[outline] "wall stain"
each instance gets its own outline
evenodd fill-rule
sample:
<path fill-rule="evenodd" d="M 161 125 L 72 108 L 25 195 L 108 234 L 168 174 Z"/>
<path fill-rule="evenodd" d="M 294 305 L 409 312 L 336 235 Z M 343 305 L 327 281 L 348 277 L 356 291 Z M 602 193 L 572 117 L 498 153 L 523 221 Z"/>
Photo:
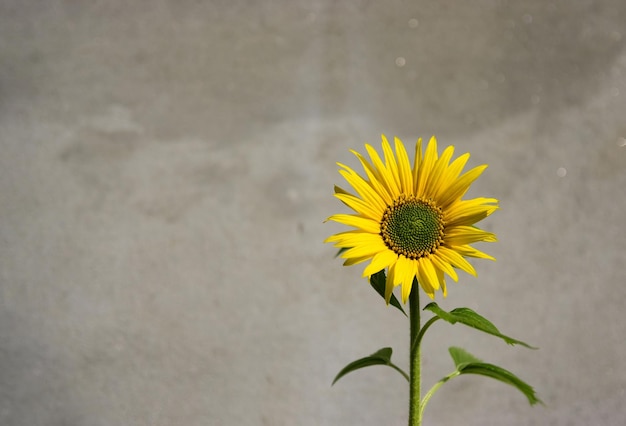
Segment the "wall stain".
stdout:
<path fill-rule="evenodd" d="M 59 153 L 59 159 L 71 172 L 84 190 L 87 207 L 95 210 L 125 208 L 145 216 L 170 223 L 178 222 L 188 212 L 205 201 L 213 202 L 218 187 L 232 184 L 232 175 L 245 173 L 244 165 L 232 150 L 201 139 L 187 139 L 172 141 L 155 140 L 147 138 L 141 128 L 118 110 L 114 110 L 103 116 L 95 117 L 78 126 L 70 138 L 71 142 Z"/>

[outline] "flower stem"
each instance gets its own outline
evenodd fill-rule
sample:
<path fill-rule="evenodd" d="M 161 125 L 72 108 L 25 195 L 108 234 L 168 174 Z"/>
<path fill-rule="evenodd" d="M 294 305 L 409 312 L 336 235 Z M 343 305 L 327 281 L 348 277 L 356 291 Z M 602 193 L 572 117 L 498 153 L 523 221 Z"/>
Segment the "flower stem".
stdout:
<path fill-rule="evenodd" d="M 422 420 L 422 411 L 420 406 L 421 400 L 421 350 L 419 342 L 415 345 L 411 344 L 410 355 L 410 388 L 409 426 L 421 426 Z M 420 331 L 420 314 L 419 291 L 419 284 L 414 280 L 411 292 L 409 296 L 410 318 L 410 343 L 415 342 Z"/>

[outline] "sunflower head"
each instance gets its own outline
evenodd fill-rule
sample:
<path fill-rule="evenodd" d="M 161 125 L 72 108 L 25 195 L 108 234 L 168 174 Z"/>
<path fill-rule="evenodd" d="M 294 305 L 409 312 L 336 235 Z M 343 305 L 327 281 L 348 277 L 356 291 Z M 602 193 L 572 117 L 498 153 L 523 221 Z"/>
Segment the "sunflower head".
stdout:
<path fill-rule="evenodd" d="M 401 286 L 402 300 L 406 303 L 415 277 L 425 293 L 434 299 L 435 291 L 441 289 L 445 298 L 447 294 L 445 274 L 458 282 L 456 268 L 476 276 L 475 270 L 465 257 L 474 257 L 495 260 L 490 256 L 470 246 L 473 242 L 496 242 L 495 234 L 475 228 L 475 223 L 490 215 L 498 208 L 496 198 L 461 199 L 471 184 L 488 166 L 482 165 L 461 174 L 469 157 L 467 153 L 453 160 L 454 146 L 448 146 L 439 157 L 436 138 L 432 137 L 423 153 L 421 138 L 416 145 L 413 166 L 401 141 L 395 137 L 395 154 L 384 134 L 382 140 L 382 158 L 371 145 L 365 145 L 369 160 L 356 151 L 352 151 L 363 166 L 364 177 L 340 162 L 339 172 L 354 189 L 356 195 L 335 186 L 335 196 L 355 212 L 354 214 L 335 214 L 327 219 L 355 228 L 332 236 L 325 240 L 344 250 L 341 256 L 345 259 L 344 266 L 369 261 L 363 272 L 365 278 L 387 268 L 385 296 L 388 303 L 395 286 Z"/>

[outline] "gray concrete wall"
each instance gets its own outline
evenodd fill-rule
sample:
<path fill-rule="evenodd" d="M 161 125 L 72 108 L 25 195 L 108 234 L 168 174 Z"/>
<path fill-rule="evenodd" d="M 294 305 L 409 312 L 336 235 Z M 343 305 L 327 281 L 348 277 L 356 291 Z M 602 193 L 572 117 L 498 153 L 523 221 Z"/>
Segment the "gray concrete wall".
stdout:
<path fill-rule="evenodd" d="M 446 385 L 430 402 L 425 425 L 620 425 L 626 416 L 625 323 L 626 222 L 626 3 L 619 1 L 395 1 L 142 1 L 46 2 L 0 0 L 0 424 L 10 426 L 143 425 L 405 425 L 408 394 L 402 378 L 390 369 L 375 367 L 346 377 L 331 389 L 330 382 L 342 365 L 384 346 L 394 346 L 397 363 L 406 367 L 408 323 L 369 289 L 357 268 L 343 268 L 323 239 L 342 227 L 321 222 L 342 207 L 332 196 L 332 185 L 341 182 L 334 161 L 357 165 L 348 150 L 379 141 L 380 133 L 401 136 L 407 144 L 436 133 L 441 144 L 472 152 L 471 165 L 491 165 L 469 196 L 496 196 L 502 208 L 483 225 L 498 234 L 500 241 L 485 248 L 499 260 L 475 262 L 479 279 L 463 275 L 440 303 L 446 309 L 467 305 L 493 320 L 504 332 L 541 347 L 540 351 L 513 348 L 471 330 L 438 324 L 425 340 L 425 388 L 452 370 L 446 347 L 459 344 L 489 362 L 501 364 L 535 385 L 547 406 L 530 408 L 521 393 L 485 378 L 462 377 Z"/>

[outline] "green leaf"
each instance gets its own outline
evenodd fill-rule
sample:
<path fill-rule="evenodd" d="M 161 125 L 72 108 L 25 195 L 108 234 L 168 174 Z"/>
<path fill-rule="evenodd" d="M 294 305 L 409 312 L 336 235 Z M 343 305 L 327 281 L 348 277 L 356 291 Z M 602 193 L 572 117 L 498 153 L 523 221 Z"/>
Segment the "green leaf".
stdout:
<path fill-rule="evenodd" d="M 370 366 L 379 365 L 386 365 L 391 367 L 402 374 L 408 381 L 409 377 L 404 371 L 391 362 L 392 350 L 391 348 L 387 347 L 379 350 L 371 355 L 352 362 L 342 369 L 333 380 L 332 385 L 334 385 L 340 378 L 349 373 L 356 370 Z"/>
<path fill-rule="evenodd" d="M 381 297 L 385 298 L 385 292 L 386 278 L 385 271 L 381 270 L 370 277 L 370 283 L 372 287 L 376 290 Z M 401 305 L 397 298 L 392 293 L 390 300 L 390 304 L 398 309 L 406 316 L 407 315 Z"/>
<path fill-rule="evenodd" d="M 348 250 L 350 248 L 347 248 L 343 247 L 345 248 L 340 248 L 337 253 L 336 252 L 335 258 L 339 257 L 342 253 Z"/>
<path fill-rule="evenodd" d="M 336 185 L 334 185 L 334 191 L 335 193 L 339 193 L 344 194 L 351 195 L 350 193 L 340 187 Z"/>
<path fill-rule="evenodd" d="M 536 395 L 535 391 L 531 386 L 509 371 L 495 365 L 482 362 L 461 348 L 456 347 L 452 347 L 448 349 L 454 361 L 459 374 L 475 374 L 493 378 L 516 388 L 526 396 L 530 404 L 543 403 Z"/>
<path fill-rule="evenodd" d="M 450 347 L 449 352 L 458 370 L 467 364 L 474 363 L 481 363 L 482 361 L 461 348 L 457 347 Z"/>
<path fill-rule="evenodd" d="M 427 305 L 424 309 L 432 312 L 438 317 L 452 324 L 459 322 L 468 326 L 503 339 L 508 344 L 514 345 L 517 344 L 524 346 L 531 349 L 538 349 L 524 342 L 502 334 L 499 331 L 492 323 L 469 308 L 456 308 L 449 312 L 447 312 L 440 308 L 436 303 L 432 302 Z"/>

